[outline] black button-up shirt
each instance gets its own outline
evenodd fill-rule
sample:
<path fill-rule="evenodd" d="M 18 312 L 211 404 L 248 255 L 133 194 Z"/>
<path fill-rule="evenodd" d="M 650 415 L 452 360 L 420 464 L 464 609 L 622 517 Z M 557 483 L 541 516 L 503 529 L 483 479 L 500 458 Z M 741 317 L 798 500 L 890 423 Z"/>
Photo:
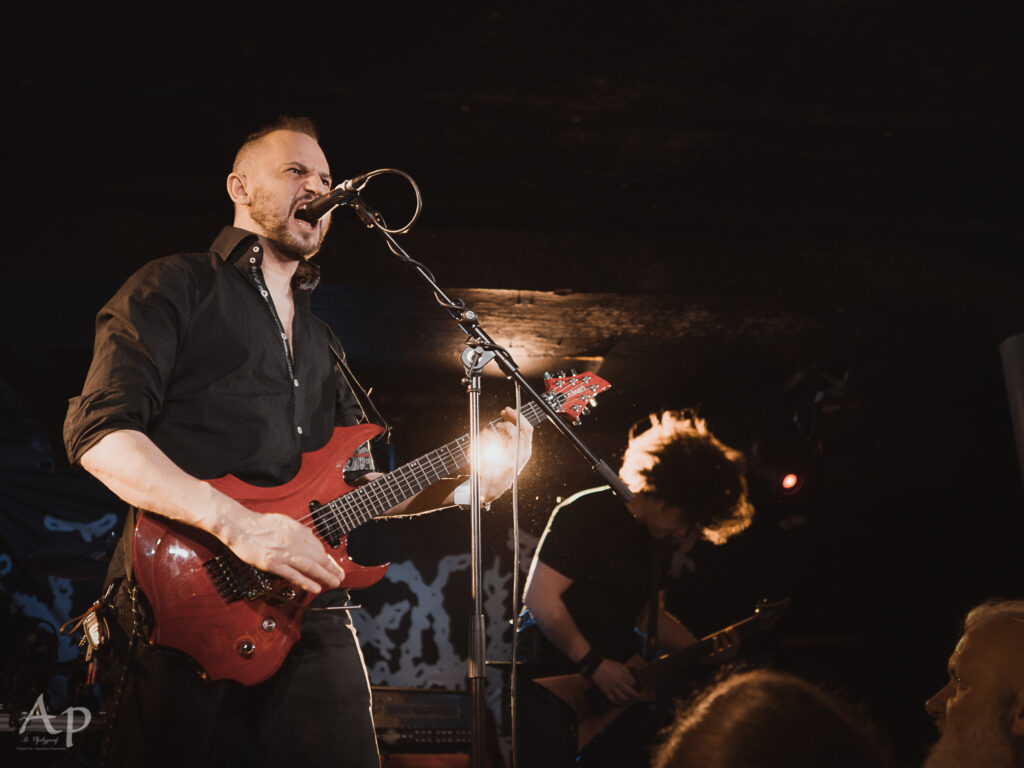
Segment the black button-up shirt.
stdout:
<path fill-rule="evenodd" d="M 310 313 L 308 292 L 295 283 L 292 337 L 293 360 L 261 275 L 262 249 L 254 234 L 230 227 L 223 230 L 208 253 L 175 255 L 148 263 L 131 277 L 97 315 L 94 355 L 82 395 L 71 400 L 63 432 L 70 460 L 76 464 L 84 452 L 110 432 L 127 428 L 145 433 L 179 467 L 198 478 L 212 479 L 229 473 L 256 485 L 278 485 L 291 479 L 298 471 L 301 455 L 325 445 L 335 425 L 357 424 L 362 410 L 335 366 L 329 343 L 341 348 L 330 328 Z"/>

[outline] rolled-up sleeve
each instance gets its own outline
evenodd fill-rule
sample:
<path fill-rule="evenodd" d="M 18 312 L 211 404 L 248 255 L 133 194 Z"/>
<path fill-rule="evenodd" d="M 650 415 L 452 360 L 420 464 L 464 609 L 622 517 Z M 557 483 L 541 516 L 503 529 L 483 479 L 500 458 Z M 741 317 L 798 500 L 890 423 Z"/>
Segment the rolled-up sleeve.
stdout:
<path fill-rule="evenodd" d="M 169 257 L 148 264 L 133 275 L 97 315 L 93 358 L 81 395 L 70 399 L 63 432 L 66 450 L 72 464 L 79 463 L 82 455 L 108 433 L 124 429 L 147 432 L 160 413 L 168 381 L 173 371 L 180 344 L 187 328 L 189 312 L 194 291 L 194 279 L 188 268 L 179 260 Z"/>

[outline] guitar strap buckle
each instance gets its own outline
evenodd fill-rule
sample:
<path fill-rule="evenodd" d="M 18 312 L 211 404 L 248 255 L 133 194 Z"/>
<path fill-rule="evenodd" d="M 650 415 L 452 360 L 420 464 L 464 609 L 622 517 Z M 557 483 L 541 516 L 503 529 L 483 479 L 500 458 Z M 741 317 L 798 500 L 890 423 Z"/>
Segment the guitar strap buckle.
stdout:
<path fill-rule="evenodd" d="M 82 614 L 67 621 L 60 628 L 60 634 L 70 635 L 80 629 L 84 632 L 78 643 L 79 648 L 84 648 L 84 659 L 87 665 L 86 684 L 94 684 L 97 680 L 96 654 L 110 642 L 110 621 L 111 609 L 110 598 L 117 586 L 117 582 L 111 582 L 101 597 L 96 601 Z"/>

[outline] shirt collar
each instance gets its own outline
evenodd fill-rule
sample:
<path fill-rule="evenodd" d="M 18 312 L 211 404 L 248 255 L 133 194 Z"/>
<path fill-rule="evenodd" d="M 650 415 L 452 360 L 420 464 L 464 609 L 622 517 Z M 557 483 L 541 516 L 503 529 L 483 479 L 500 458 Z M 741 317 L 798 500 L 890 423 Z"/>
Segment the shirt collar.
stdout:
<path fill-rule="evenodd" d="M 257 234 L 232 226 L 223 227 L 211 247 L 211 251 L 218 255 L 223 262 L 232 261 L 241 272 L 245 273 L 250 265 L 261 266 L 264 250 L 259 244 Z M 293 287 L 309 293 L 315 289 L 320 280 L 320 269 L 318 264 L 307 261 L 299 262 L 293 281 Z"/>

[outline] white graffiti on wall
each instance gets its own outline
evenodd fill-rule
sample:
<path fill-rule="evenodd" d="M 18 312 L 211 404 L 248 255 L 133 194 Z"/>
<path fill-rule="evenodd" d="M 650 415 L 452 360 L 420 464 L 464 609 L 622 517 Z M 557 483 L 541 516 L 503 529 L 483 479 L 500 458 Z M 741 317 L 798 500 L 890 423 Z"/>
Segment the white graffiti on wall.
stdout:
<path fill-rule="evenodd" d="M 57 661 L 67 661 L 76 658 L 78 654 L 77 645 L 71 637 L 61 634 L 57 630 L 69 617 L 72 606 L 73 585 L 71 579 L 62 577 L 48 576 L 53 599 L 52 605 L 46 605 L 37 596 L 18 591 L 13 592 L 11 599 L 11 611 L 18 610 L 26 616 L 43 622 L 51 627 L 58 642 Z"/>
<path fill-rule="evenodd" d="M 63 519 L 50 515 L 44 516 L 43 524 L 47 530 L 57 532 L 78 532 L 84 541 L 90 542 L 109 532 L 117 522 L 117 516 L 112 513 L 108 513 L 93 521 L 85 523 Z"/>
<path fill-rule="evenodd" d="M 445 591 L 453 574 L 470 569 L 470 555 L 446 555 L 439 562 L 436 577 L 428 584 L 412 561 L 393 563 L 385 577 L 389 582 L 405 585 L 414 597 L 385 603 L 375 614 L 366 608 L 353 612 L 353 620 L 365 647 L 374 649 L 379 658 L 368 670 L 373 685 L 466 689 L 467 658 L 455 652 L 451 636 L 451 621 L 444 605 Z M 488 660 L 506 660 L 511 652 L 511 569 L 503 565 L 501 557 L 495 556 L 482 574 L 484 611 L 486 619 Z M 496 715 L 500 707 L 501 674 L 497 669 L 488 668 L 488 703 Z M 520 535 L 521 573 L 525 574 L 538 538 L 526 533 Z M 436 660 L 425 662 L 424 637 L 430 637 L 436 649 Z M 396 640 L 395 635 L 407 615 L 409 619 L 408 633 Z M 511 531 L 505 544 L 510 552 L 513 548 Z M 468 593 L 464 604 L 471 606 Z"/>

